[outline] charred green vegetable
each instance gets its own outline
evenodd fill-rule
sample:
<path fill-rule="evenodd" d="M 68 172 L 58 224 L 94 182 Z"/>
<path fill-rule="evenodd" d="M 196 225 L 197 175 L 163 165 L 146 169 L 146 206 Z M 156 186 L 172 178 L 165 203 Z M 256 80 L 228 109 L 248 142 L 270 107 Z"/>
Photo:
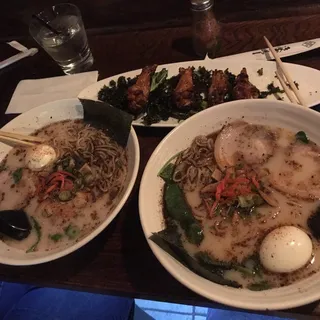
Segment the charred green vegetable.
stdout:
<path fill-rule="evenodd" d="M 272 81 L 267 87 L 267 91 L 261 91 L 260 94 L 259 98 L 265 98 L 269 95 L 275 94 L 284 93 L 284 90 L 281 90 L 278 86 L 274 86 L 274 84 Z"/>
<path fill-rule="evenodd" d="M 261 68 L 257 70 L 258 75 L 261 76 L 263 75 L 263 68 Z"/>
<path fill-rule="evenodd" d="M 49 237 L 52 241 L 57 242 L 63 237 L 63 234 L 59 233 L 55 233 L 57 234 L 49 235 Z"/>

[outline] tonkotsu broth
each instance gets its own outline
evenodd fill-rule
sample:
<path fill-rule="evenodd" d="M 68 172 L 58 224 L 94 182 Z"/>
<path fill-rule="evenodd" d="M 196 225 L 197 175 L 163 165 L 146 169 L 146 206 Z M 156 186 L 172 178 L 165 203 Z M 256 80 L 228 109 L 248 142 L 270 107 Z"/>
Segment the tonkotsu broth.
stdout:
<path fill-rule="evenodd" d="M 34 194 L 37 187 L 39 175 L 48 176 L 56 164 L 40 172 L 34 172 L 24 167 L 21 180 L 15 185 L 10 177 L 15 170 L 24 166 L 24 160 L 26 153 L 26 149 L 22 148 L 13 148 L 3 162 L 6 169 L 0 173 L 0 182 L 2 186 L 2 199 L 0 202 L 0 210 L 11 209 L 18 209 L 23 208 L 28 215 L 34 217 L 41 227 L 42 236 L 37 246 L 36 251 L 47 251 L 55 249 L 61 249 L 71 245 L 78 241 L 92 231 L 105 220 L 109 213 L 117 204 L 122 193 L 127 173 L 127 158 L 126 151 L 114 142 L 110 140 L 110 149 L 116 156 L 116 151 L 122 154 L 115 159 L 118 170 L 116 180 L 113 185 L 117 188 L 104 192 L 99 192 L 94 195 L 92 193 L 93 187 L 87 186 L 80 190 L 75 192 L 72 199 L 68 201 L 61 201 L 55 196 L 43 200 L 39 203 L 39 196 Z M 46 144 L 53 146 L 56 149 L 59 159 L 64 158 L 66 151 L 66 143 L 75 140 L 76 133 L 85 128 L 85 124 L 79 120 L 74 121 L 70 120 L 51 124 L 37 131 L 36 135 L 47 140 Z M 28 250 L 37 240 L 36 232 L 33 230 L 27 239 L 18 241 L 3 237 L 3 241 L 10 246 L 23 250 Z M 70 225 L 76 226 L 79 232 L 75 238 L 71 239 L 66 235 L 66 230 Z M 49 237 L 56 234 L 63 235 L 55 242 Z M 71 142 L 71 150 L 77 150 L 75 142 Z M 85 193 L 85 201 L 80 197 L 81 202 L 77 197 L 79 193 L 82 197 Z M 99 131 L 91 127 L 90 129 L 94 134 Z M 23 198 L 25 206 L 20 202 L 19 197 Z M 106 165 L 110 159 L 106 159 Z M 90 167 L 94 170 L 94 166 Z"/>
<path fill-rule="evenodd" d="M 270 131 L 272 135 L 271 143 L 273 150 L 268 159 L 262 163 L 251 164 L 249 168 L 261 174 L 262 180 L 266 184 L 275 179 L 283 179 L 275 185 L 269 185 L 273 188 L 272 199 L 278 202 L 277 207 L 273 207 L 266 203 L 256 208 L 253 215 L 245 215 L 235 214 L 231 217 L 221 213 L 217 208 L 213 216 L 209 217 L 208 211 L 202 191 L 204 187 L 211 183 L 206 176 L 206 172 L 201 169 L 200 161 L 208 161 L 207 166 L 212 168 L 216 166 L 215 159 L 211 162 L 211 153 L 208 153 L 208 159 L 194 156 L 190 161 L 190 165 L 186 176 L 198 176 L 192 183 L 186 178 L 181 178 L 186 171 L 183 158 L 189 151 L 185 151 L 176 159 L 174 179 L 176 179 L 184 193 L 187 202 L 191 208 L 194 216 L 200 221 L 203 228 L 204 237 L 199 246 L 189 243 L 181 230 L 184 248 L 193 256 L 198 252 L 209 252 L 214 259 L 221 261 L 241 264 L 250 257 L 258 254 L 261 241 L 272 230 L 281 226 L 296 226 L 305 231 L 312 238 L 313 248 L 313 255 L 307 265 L 295 272 L 283 274 L 272 273 L 262 268 L 262 275 L 249 277 L 234 269 L 223 272 L 225 278 L 236 281 L 245 287 L 249 284 L 266 281 L 273 287 L 283 286 L 307 277 L 320 270 L 320 243 L 312 234 L 308 226 L 307 221 L 320 204 L 317 196 L 307 196 L 301 199 L 298 192 L 290 195 L 284 192 L 295 183 L 298 191 L 304 186 L 313 183 L 314 193 L 320 182 L 319 176 L 320 170 L 320 152 L 318 147 L 310 141 L 308 146 L 296 140 L 295 134 L 283 129 L 258 126 L 253 129 Z M 251 141 L 245 146 L 243 141 L 239 142 L 242 138 L 236 138 L 234 143 L 250 149 L 250 159 L 254 156 L 254 152 L 263 150 L 265 141 Z M 204 143 L 204 148 L 213 149 L 217 133 L 206 137 L 198 137 L 199 147 Z M 235 145 L 233 145 L 236 155 L 235 166 L 243 164 L 245 155 L 238 152 Z M 211 139 L 206 145 L 205 139 Z M 292 171 L 296 171 L 297 176 L 292 174 Z M 205 154 L 209 151 L 201 150 Z M 305 187 L 306 194 L 309 188 Z M 306 169 L 300 169 L 305 165 Z M 300 155 L 302 149 L 304 154 Z M 297 152 L 290 152 L 297 149 Z M 232 152 L 228 149 L 228 153 Z"/>

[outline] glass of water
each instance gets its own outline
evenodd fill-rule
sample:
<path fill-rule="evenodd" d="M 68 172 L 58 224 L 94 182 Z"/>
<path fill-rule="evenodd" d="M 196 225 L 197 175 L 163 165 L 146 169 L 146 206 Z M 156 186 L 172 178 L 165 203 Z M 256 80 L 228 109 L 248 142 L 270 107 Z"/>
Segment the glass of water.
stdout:
<path fill-rule="evenodd" d="M 65 74 L 72 74 L 88 70 L 94 62 L 91 51 L 88 45 L 87 36 L 84 27 L 80 11 L 75 5 L 67 3 L 55 5 L 37 14 L 38 19 L 33 18 L 30 24 L 29 29 L 30 33 L 33 37 L 44 49 L 61 67 Z M 50 26 L 46 27 L 46 22 Z"/>

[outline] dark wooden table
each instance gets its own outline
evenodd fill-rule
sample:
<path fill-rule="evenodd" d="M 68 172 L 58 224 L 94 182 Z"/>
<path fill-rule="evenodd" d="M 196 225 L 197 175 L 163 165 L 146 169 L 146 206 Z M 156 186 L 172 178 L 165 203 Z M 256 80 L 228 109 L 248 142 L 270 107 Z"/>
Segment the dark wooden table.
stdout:
<path fill-rule="evenodd" d="M 20 267 L 0 266 L 0 279 L 9 281 L 26 282 L 41 285 L 144 298 L 190 303 L 207 304 L 206 300 L 185 288 L 166 272 L 153 255 L 144 237 L 139 220 L 138 203 L 138 192 L 141 176 L 148 159 L 156 146 L 169 130 L 150 128 L 137 128 L 141 151 L 141 163 L 137 182 L 130 198 L 115 220 L 99 236 L 84 247 L 66 257 L 50 263 L 31 267 Z M 160 26 L 146 30 L 128 28 L 126 32 L 114 28 L 114 32 L 101 28 L 88 29 L 89 41 L 95 60 L 94 69 L 98 70 L 100 79 L 119 73 L 143 67 L 148 64 L 158 64 L 192 60 L 196 59 L 191 49 L 189 26 L 164 27 Z M 265 35 L 276 45 L 320 37 L 320 10 L 317 3 L 312 11 L 304 10 L 292 17 L 285 13 L 282 18 L 266 16 L 258 20 L 248 19 L 234 19 L 230 22 L 222 23 L 223 31 L 221 55 L 228 55 L 265 47 L 261 36 Z M 14 90 L 19 81 L 23 79 L 33 79 L 61 75 L 61 69 L 41 50 L 37 55 L 23 60 L 5 69 L 0 72 L 0 124 L 7 123 L 13 116 L 5 116 L 4 113 Z M 320 69 L 320 51 L 316 50 L 302 55 L 289 58 L 284 60 Z M 0 60 L 9 56 L 12 51 L 8 46 L 2 43 L 0 47 Z M 22 31 L 19 35 L 19 41 L 26 46 L 36 46 Z M 293 310 L 297 312 L 311 314 L 315 307 L 316 303 Z M 0 36 L 0 40 L 7 40 L 12 33 Z"/>

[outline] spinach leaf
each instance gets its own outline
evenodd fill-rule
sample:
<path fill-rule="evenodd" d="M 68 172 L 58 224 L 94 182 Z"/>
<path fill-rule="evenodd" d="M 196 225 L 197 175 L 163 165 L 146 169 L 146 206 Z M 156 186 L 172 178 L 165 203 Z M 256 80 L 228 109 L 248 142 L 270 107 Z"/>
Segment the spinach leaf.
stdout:
<path fill-rule="evenodd" d="M 172 176 L 174 172 L 174 166 L 171 162 L 181 154 L 185 150 L 182 150 L 171 157 L 164 165 L 160 170 L 158 174 L 158 176 L 162 178 L 163 180 L 167 181 L 172 179 Z"/>
<path fill-rule="evenodd" d="M 228 280 L 223 277 L 223 272 L 220 268 L 209 270 L 203 266 L 194 258 L 189 255 L 182 245 L 180 236 L 176 228 L 168 228 L 164 230 L 153 234 L 150 239 L 166 252 L 173 257 L 182 264 L 187 267 L 195 273 L 211 281 L 222 285 L 226 285 L 237 288 L 241 287 L 241 285 L 234 281 Z"/>
<path fill-rule="evenodd" d="M 21 180 L 23 171 L 23 168 L 20 168 L 16 170 L 12 173 L 12 177 L 13 179 L 15 184 L 16 184 Z"/>
<path fill-rule="evenodd" d="M 247 286 L 247 287 L 249 290 L 256 291 L 260 291 L 267 290 L 272 288 L 270 284 L 266 281 L 260 281 L 262 282 L 252 283 Z"/>
<path fill-rule="evenodd" d="M 30 218 L 33 224 L 33 226 L 35 230 L 37 238 L 36 242 L 25 252 L 27 253 L 34 252 L 36 249 L 40 241 L 42 236 L 41 227 L 37 220 L 33 217 L 31 216 Z"/>
<path fill-rule="evenodd" d="M 303 143 L 308 144 L 309 142 L 309 140 L 305 132 L 304 131 L 300 131 L 295 134 L 296 140 L 298 140 L 302 142 Z"/>
<path fill-rule="evenodd" d="M 208 269 L 212 269 L 212 268 L 216 269 L 217 268 L 230 269 L 234 266 L 232 265 L 234 264 L 226 262 L 217 260 L 213 257 L 212 256 L 209 252 L 205 251 L 198 251 L 194 256 L 198 261 L 199 263 Z"/>
<path fill-rule="evenodd" d="M 160 72 L 155 73 L 152 77 L 151 83 L 150 92 L 154 91 L 157 87 L 167 79 L 168 73 L 167 69 L 163 68 Z"/>
<path fill-rule="evenodd" d="M 52 241 L 57 242 L 63 237 L 63 234 L 59 233 L 55 233 L 57 234 L 49 235 L 49 237 Z"/>
<path fill-rule="evenodd" d="M 168 182 L 172 180 L 173 175 L 175 167 L 176 166 L 172 163 L 168 163 L 170 164 L 165 165 L 160 171 L 158 175 L 160 177 L 165 181 Z"/>
<path fill-rule="evenodd" d="M 185 200 L 183 193 L 180 188 L 176 183 L 171 182 L 166 184 L 164 194 L 164 199 L 166 208 L 169 216 L 178 222 L 184 231 L 189 242 L 198 245 L 202 242 L 204 236 L 202 228 L 198 221 L 194 217 L 188 205 Z"/>

